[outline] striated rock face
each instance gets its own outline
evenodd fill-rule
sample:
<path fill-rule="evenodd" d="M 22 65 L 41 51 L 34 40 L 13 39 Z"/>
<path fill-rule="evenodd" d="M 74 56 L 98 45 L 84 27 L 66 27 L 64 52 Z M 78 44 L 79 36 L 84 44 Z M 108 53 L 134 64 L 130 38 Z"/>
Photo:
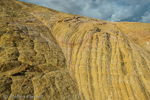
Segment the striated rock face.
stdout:
<path fill-rule="evenodd" d="M 146 23 L 124 22 L 109 22 L 92 18 L 71 14 L 59 12 L 51 9 L 15 0 L 1 0 L 0 3 L 0 100 L 150 100 L 150 24 Z"/>

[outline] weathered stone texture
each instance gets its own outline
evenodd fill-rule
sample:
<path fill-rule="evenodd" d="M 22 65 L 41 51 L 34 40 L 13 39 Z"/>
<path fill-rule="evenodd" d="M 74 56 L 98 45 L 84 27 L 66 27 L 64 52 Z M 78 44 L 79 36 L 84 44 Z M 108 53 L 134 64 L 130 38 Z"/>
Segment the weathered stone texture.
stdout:
<path fill-rule="evenodd" d="M 0 100 L 150 100 L 150 24 L 146 23 L 124 22 L 110 22 L 87 17 L 59 12 L 52 9 L 47 8 L 15 0 L 1 0 L 0 3 Z"/>

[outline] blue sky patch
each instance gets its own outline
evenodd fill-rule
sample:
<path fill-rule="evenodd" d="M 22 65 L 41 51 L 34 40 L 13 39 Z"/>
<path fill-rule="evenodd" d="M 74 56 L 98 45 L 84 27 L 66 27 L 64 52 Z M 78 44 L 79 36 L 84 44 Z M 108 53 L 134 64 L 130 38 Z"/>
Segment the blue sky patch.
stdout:
<path fill-rule="evenodd" d="M 19 0 L 22 1 L 32 3 L 50 8 L 63 12 L 67 13 L 71 13 L 85 16 L 90 17 L 91 17 L 103 20 L 119 22 L 122 21 L 139 22 L 150 23 L 150 0 Z"/>

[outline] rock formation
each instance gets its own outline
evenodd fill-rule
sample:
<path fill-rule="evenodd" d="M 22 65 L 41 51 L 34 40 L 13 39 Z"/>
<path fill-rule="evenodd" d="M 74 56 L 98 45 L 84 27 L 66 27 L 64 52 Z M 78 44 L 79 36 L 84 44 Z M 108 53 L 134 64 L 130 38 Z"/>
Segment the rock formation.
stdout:
<path fill-rule="evenodd" d="M 15 0 L 0 0 L 0 100 L 150 100 L 150 24 L 146 23 L 128 22 L 110 22 L 68 13 L 64 13 L 40 6 Z"/>

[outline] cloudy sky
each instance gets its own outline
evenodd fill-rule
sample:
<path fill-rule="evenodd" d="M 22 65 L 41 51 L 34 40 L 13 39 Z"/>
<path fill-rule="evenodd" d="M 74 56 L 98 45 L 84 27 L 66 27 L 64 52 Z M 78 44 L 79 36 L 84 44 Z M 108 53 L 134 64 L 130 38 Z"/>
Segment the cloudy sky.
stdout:
<path fill-rule="evenodd" d="M 122 21 L 139 22 L 150 23 L 150 0 L 19 0 L 22 1 L 32 3 L 50 8 L 63 12 L 68 13 L 76 14 L 99 19 L 110 21 L 114 21 L 118 22 Z"/>

